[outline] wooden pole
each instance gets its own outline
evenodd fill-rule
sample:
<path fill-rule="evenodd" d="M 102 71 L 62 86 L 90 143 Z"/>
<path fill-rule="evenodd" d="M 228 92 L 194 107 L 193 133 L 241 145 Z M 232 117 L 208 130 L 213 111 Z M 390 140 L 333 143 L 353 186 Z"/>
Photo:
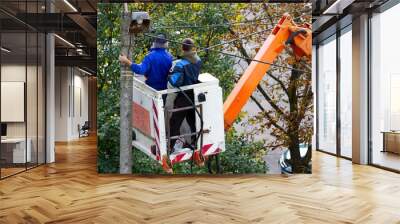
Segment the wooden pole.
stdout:
<path fill-rule="evenodd" d="M 120 82 L 121 86 L 120 107 L 120 174 L 131 174 L 133 162 L 132 157 L 132 131 L 131 127 L 132 119 L 132 109 L 131 105 L 132 101 L 133 81 L 133 75 L 129 67 L 121 64 L 121 71 Z M 129 33 L 129 27 L 131 20 L 131 14 L 129 13 L 127 3 L 124 3 L 124 11 L 122 15 L 121 26 L 121 53 L 125 55 L 129 58 L 131 57 L 129 50 L 130 44 L 133 44 L 132 37 Z"/>

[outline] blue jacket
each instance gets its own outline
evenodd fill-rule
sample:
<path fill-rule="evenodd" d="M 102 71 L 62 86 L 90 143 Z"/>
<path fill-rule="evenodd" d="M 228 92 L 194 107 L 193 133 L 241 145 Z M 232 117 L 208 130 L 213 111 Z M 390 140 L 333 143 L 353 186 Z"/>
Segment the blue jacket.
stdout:
<path fill-rule="evenodd" d="M 172 71 L 169 77 L 169 81 L 172 86 L 177 87 L 195 84 L 199 82 L 198 79 L 202 63 L 199 57 L 195 54 L 193 54 L 185 57 L 174 62 L 174 67 L 173 65 Z"/>
<path fill-rule="evenodd" d="M 131 68 L 132 71 L 137 74 L 144 75 L 146 79 L 145 83 L 151 87 L 157 90 L 163 90 L 167 88 L 167 82 L 169 71 L 172 65 L 173 56 L 163 48 L 151 48 L 149 54 L 145 56 L 141 64 L 132 63 Z"/>

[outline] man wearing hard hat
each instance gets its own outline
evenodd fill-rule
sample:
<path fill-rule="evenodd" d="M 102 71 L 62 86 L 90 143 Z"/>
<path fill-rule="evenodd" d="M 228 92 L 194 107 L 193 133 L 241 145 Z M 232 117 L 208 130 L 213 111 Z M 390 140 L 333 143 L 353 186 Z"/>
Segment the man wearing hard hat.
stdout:
<path fill-rule="evenodd" d="M 171 54 L 167 51 L 168 43 L 165 34 L 158 34 L 154 39 L 152 47 L 149 54 L 148 53 L 140 64 L 135 64 L 124 55 L 119 55 L 119 61 L 124 64 L 130 67 L 133 72 L 140 75 L 144 75 L 146 79 L 145 83 L 157 91 L 167 89 L 167 82 L 169 71 L 172 65 L 173 58 Z"/>

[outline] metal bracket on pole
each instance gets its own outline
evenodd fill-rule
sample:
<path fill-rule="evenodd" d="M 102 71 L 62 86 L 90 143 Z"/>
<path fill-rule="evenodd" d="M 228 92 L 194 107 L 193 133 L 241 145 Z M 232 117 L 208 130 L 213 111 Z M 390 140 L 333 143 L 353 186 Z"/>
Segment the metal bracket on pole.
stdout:
<path fill-rule="evenodd" d="M 131 19 L 131 21 L 129 29 L 129 33 L 134 34 L 145 32 L 149 30 L 150 26 L 150 18 L 148 13 L 146 12 L 132 12 Z"/>

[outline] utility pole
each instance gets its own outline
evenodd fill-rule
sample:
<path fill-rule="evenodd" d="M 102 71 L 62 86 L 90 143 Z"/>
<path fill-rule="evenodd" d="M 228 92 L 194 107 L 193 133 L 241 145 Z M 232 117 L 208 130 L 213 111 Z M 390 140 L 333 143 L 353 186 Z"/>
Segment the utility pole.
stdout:
<path fill-rule="evenodd" d="M 133 74 L 128 66 L 121 64 L 121 68 L 120 83 L 121 87 L 120 106 L 120 174 L 131 174 L 133 162 L 132 157 L 132 105 L 133 83 Z M 150 26 L 150 18 L 147 12 L 136 12 L 130 13 L 128 10 L 128 4 L 124 2 L 124 11 L 121 20 L 121 54 L 125 55 L 129 58 L 133 58 L 129 49 L 134 43 L 134 38 L 136 34 L 148 31 Z"/>
<path fill-rule="evenodd" d="M 133 74 L 128 66 L 121 64 L 121 68 L 120 83 L 121 87 L 120 104 L 120 174 L 132 174 L 132 167 L 133 163 L 132 158 L 132 131 L 131 127 L 132 119 L 132 109 L 131 105 L 132 101 L 133 83 Z M 129 48 L 132 40 L 132 35 L 130 35 L 129 30 L 130 25 L 131 21 L 131 15 L 128 10 L 128 6 L 127 3 L 124 3 L 124 12 L 122 13 L 121 24 L 121 53 L 131 59 Z"/>

